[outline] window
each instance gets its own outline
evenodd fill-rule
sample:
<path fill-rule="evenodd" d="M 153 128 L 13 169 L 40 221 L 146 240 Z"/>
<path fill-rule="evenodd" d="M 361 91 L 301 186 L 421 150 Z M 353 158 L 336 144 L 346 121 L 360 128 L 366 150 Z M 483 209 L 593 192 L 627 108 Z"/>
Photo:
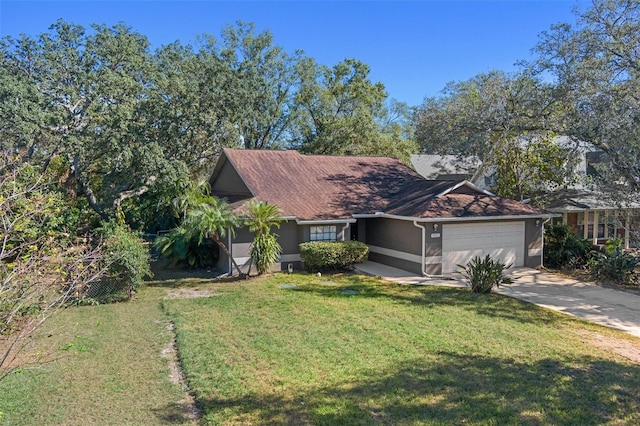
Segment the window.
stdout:
<path fill-rule="evenodd" d="M 330 226 L 310 226 L 310 241 L 336 241 L 337 237 L 337 233 L 335 224 Z"/>

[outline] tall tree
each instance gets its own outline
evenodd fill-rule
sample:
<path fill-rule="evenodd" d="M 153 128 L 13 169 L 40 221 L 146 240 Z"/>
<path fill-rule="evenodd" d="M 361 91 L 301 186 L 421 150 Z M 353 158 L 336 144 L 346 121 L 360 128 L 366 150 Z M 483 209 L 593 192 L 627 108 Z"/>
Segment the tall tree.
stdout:
<path fill-rule="evenodd" d="M 514 139 L 528 133 L 545 133 L 553 130 L 553 124 L 558 112 L 552 96 L 552 87 L 527 73 L 511 75 L 498 71 L 494 71 L 486 74 L 480 74 L 467 81 L 448 84 L 442 97 L 426 98 L 422 105 L 416 109 L 413 119 L 418 143 L 422 152 L 427 153 L 475 155 L 483 160 L 491 154 L 493 145 L 500 140 Z"/>
<path fill-rule="evenodd" d="M 319 65 L 312 59 L 308 58 L 299 64 L 302 82 L 295 101 L 300 107 L 301 119 L 297 127 L 295 144 L 304 152 L 317 154 L 352 155 L 390 155 L 408 161 L 410 155 L 416 148 L 412 140 L 405 138 L 406 134 L 401 126 L 393 126 L 388 119 L 389 110 L 384 105 L 387 95 L 382 83 L 372 83 L 368 77 L 370 69 L 366 64 L 354 59 L 347 59 L 331 68 Z"/>
<path fill-rule="evenodd" d="M 299 84 L 297 65 L 302 55 L 301 50 L 288 55 L 281 47 L 274 45 L 273 35 L 268 31 L 255 34 L 255 25 L 239 21 L 235 26 L 228 25 L 223 29 L 220 56 L 234 71 L 237 83 L 232 90 L 234 101 L 237 108 L 234 122 L 245 149 L 264 149 L 283 148 L 290 137 L 291 127 L 297 118 L 297 110 L 294 100 L 295 91 Z"/>
<path fill-rule="evenodd" d="M 70 175 L 70 184 L 75 184 L 80 195 L 85 196 L 90 206 L 103 218 L 114 217 L 121 209 L 122 202 L 148 192 L 155 185 L 169 184 L 177 179 L 181 167 L 165 159 L 158 143 L 146 140 L 140 135 L 136 111 L 141 102 L 149 96 L 153 71 L 147 39 L 124 25 L 110 27 L 94 25 L 89 33 L 81 26 L 58 21 L 49 31 L 35 38 L 24 36 L 17 40 L 5 38 L 0 46 L 0 110 L 2 149 L 20 153 L 25 158 L 45 164 L 57 157 L 66 162 Z"/>
<path fill-rule="evenodd" d="M 570 151 L 554 142 L 554 130 L 561 119 L 562 107 L 554 100 L 554 87 L 527 73 L 511 75 L 496 71 L 487 74 L 481 74 L 468 81 L 448 84 L 444 97 L 426 99 L 414 116 L 417 137 L 423 152 L 433 154 L 450 154 L 479 157 L 483 162 L 482 169 L 485 173 L 494 173 L 496 177 L 491 189 L 499 195 L 520 200 L 531 197 L 536 198 L 542 190 L 561 187 L 573 181 L 572 165 L 574 161 Z"/>
<path fill-rule="evenodd" d="M 530 66 L 540 73 L 547 73 L 555 78 L 557 102 L 563 106 L 564 118 L 556 124 L 562 133 L 590 143 L 604 151 L 611 160 L 615 170 L 626 182 L 626 190 L 640 190 L 640 3 L 634 0 L 595 0 L 590 8 L 578 14 L 577 24 L 573 26 L 566 23 L 556 25 L 542 35 L 536 50 L 540 59 Z"/>
<path fill-rule="evenodd" d="M 492 148 L 492 152 L 484 167 L 493 171 L 496 179 L 489 188 L 497 195 L 522 201 L 528 198 L 538 205 L 544 204 L 544 196 L 547 192 L 555 190 L 573 182 L 572 163 L 566 154 L 566 149 L 557 144 L 552 136 L 543 137 L 538 135 L 497 141 Z"/>

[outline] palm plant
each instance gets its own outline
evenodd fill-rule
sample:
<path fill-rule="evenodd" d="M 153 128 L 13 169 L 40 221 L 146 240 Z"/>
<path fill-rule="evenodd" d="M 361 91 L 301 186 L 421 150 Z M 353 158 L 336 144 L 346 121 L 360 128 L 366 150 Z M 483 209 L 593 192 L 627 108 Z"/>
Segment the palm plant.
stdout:
<path fill-rule="evenodd" d="M 239 218 L 233 211 L 230 205 L 225 201 L 209 195 L 209 188 L 207 184 L 200 185 L 190 185 L 182 196 L 174 199 L 174 208 L 182 217 L 181 227 L 186 235 L 196 236 L 200 245 L 206 237 L 212 239 L 228 257 L 240 276 L 244 276 L 239 266 L 222 240 L 228 233 L 234 237 L 236 229 L 240 224 Z"/>
<path fill-rule="evenodd" d="M 271 233 L 273 227 L 279 228 L 282 221 L 282 212 L 277 206 L 260 201 L 254 199 L 244 205 L 248 213 L 245 223 L 251 232 L 255 232 L 255 237 L 251 244 L 250 251 L 251 259 L 256 265 L 259 274 L 266 273 L 277 260 L 281 253 L 282 249 L 280 245 L 277 241 L 277 234 Z"/>

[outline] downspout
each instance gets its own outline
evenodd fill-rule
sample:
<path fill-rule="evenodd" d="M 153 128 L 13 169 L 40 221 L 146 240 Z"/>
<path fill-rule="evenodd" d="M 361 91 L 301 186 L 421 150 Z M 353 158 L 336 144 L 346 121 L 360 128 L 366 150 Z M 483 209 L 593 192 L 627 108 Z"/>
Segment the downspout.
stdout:
<path fill-rule="evenodd" d="M 413 222 L 414 226 L 420 228 L 421 230 L 422 240 L 421 249 L 422 247 L 421 254 L 421 272 L 423 276 L 427 276 L 425 267 L 426 257 L 426 227 L 423 225 L 419 225 L 417 221 L 415 219 Z"/>
<path fill-rule="evenodd" d="M 233 252 L 232 243 L 231 232 L 228 232 L 228 248 L 230 256 L 228 259 L 228 272 L 229 276 L 233 275 L 233 267 L 232 260 Z"/>
<path fill-rule="evenodd" d="M 341 231 L 342 237 L 342 241 L 345 241 L 345 231 L 350 227 L 350 223 L 347 222 L 342 228 Z"/>

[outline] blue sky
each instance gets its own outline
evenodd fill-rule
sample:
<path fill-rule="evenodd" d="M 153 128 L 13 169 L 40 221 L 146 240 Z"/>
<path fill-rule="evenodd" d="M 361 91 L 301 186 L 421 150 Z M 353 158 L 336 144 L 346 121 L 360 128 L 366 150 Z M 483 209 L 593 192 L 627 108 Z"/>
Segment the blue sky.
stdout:
<path fill-rule="evenodd" d="M 218 37 L 222 28 L 239 20 L 254 23 L 259 31 L 271 30 L 276 43 L 290 53 L 299 48 L 322 64 L 331 66 L 346 58 L 356 58 L 371 66 L 371 80 L 383 82 L 391 97 L 412 105 L 419 105 L 426 96 L 437 96 L 449 81 L 464 81 L 480 73 L 496 69 L 509 72 L 515 70 L 514 63 L 521 59 L 528 59 L 539 34 L 559 22 L 575 22 L 574 7 L 585 9 L 591 3 L 586 0 L 534 1 L 281 1 L 59 1 L 0 0 L 0 36 L 25 34 L 36 35 L 46 31 L 58 18 L 88 27 L 91 23 L 112 25 L 122 21 L 148 37 L 153 48 L 179 40 L 184 43 L 192 43 L 198 34 L 208 33 Z"/>

